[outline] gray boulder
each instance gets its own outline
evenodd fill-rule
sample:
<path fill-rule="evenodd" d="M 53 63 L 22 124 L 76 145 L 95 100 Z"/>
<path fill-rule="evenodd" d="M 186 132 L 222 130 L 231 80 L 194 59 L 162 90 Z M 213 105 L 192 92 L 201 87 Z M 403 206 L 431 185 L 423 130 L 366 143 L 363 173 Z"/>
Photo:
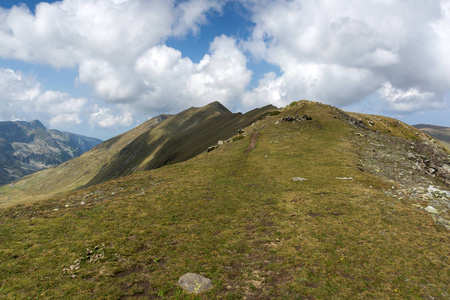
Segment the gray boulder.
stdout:
<path fill-rule="evenodd" d="M 184 290 L 185 290 L 190 293 L 194 293 L 197 294 L 209 291 L 210 290 L 214 287 L 210 279 L 195 273 L 188 273 L 184 275 L 178 280 L 178 282 L 179 286 Z"/>

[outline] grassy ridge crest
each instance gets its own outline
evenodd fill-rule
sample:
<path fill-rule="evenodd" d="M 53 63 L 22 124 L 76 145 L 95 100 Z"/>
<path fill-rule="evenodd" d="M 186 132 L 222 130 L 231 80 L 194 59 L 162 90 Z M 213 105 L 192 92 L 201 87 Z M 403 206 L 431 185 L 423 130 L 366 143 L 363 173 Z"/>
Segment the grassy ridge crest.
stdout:
<path fill-rule="evenodd" d="M 411 199 L 394 195 L 392 191 L 402 190 L 400 185 L 361 168 L 361 150 L 374 142 L 372 135 L 387 143 L 393 138 L 400 145 L 428 141 L 427 136 L 409 127 L 398 131 L 388 123 L 389 132 L 383 133 L 378 128 L 387 120 L 359 115 L 351 115 L 329 106 L 301 100 L 281 110 L 278 115 L 269 116 L 244 129 L 244 138 L 223 145 L 209 153 L 204 152 L 189 160 L 148 171 L 143 171 L 36 203 L 0 210 L 0 222 L 2 230 L 0 237 L 0 297 L 15 298 L 125 299 L 129 298 L 200 299 L 411 299 L 427 298 L 444 299 L 449 297 L 450 267 L 448 254 L 449 234 L 446 228 L 436 223 L 431 214 L 412 205 Z M 213 281 L 214 289 L 205 294 L 196 296 L 187 294 L 177 284 L 178 277 L 188 272 L 200 273 Z M 424 174 L 424 178 L 443 188 L 438 179 Z M 307 180 L 292 180 L 299 177 Z"/>

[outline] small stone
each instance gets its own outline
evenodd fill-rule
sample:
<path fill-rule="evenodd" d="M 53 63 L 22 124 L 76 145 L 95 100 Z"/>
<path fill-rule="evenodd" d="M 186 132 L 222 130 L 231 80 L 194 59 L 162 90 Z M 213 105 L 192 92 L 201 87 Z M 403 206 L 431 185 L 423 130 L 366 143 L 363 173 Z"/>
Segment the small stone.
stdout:
<path fill-rule="evenodd" d="M 188 273 L 184 275 L 178 280 L 178 283 L 183 290 L 185 290 L 190 293 L 194 293 L 197 294 L 205 292 L 210 290 L 214 287 L 210 279 L 195 273 Z"/>
<path fill-rule="evenodd" d="M 336 177 L 336 179 L 341 180 L 353 180 L 353 177 Z"/>
<path fill-rule="evenodd" d="M 292 180 L 295 181 L 307 181 L 307 179 L 305 178 L 297 177 L 293 177 Z"/>
<path fill-rule="evenodd" d="M 427 211 L 431 213 L 437 213 L 437 212 L 436 208 L 435 208 L 431 206 L 428 206 L 424 209 Z"/>

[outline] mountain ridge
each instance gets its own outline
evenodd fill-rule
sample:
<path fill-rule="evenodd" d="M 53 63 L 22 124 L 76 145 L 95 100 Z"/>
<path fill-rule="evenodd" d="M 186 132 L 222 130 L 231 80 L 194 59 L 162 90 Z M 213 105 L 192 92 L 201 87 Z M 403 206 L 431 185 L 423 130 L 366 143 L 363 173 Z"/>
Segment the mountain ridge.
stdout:
<path fill-rule="evenodd" d="M 232 112 L 218 102 L 214 102 L 199 108 L 191 107 L 175 115 L 160 115 L 147 121 L 133 129 L 127 132 L 101 143 L 81 156 L 52 169 L 48 169 L 26 177 L 16 182 L 14 190 L 3 190 L 7 197 L 3 204 L 42 199 L 51 195 L 97 184 L 115 178 L 121 177 L 139 171 L 157 168 L 189 159 L 206 150 L 209 146 L 213 146 L 220 140 L 227 139 L 237 134 L 239 129 L 247 126 L 268 113 L 277 109 L 276 107 L 269 105 L 259 109 L 255 109 L 245 114 Z"/>
<path fill-rule="evenodd" d="M 67 298 L 78 299 L 113 298 L 193 298 L 176 284 L 178 280 L 185 273 L 198 273 L 212 280 L 214 288 L 205 294 L 194 296 L 204 299 L 420 299 L 447 299 L 450 267 L 448 253 L 450 217 L 449 185 L 443 181 L 450 175 L 448 152 L 426 134 L 397 120 L 381 116 L 348 113 L 330 106 L 308 101 L 300 101 L 279 109 L 242 129 L 232 142 L 225 142 L 213 151 L 204 151 L 189 160 L 155 169 L 139 172 L 34 203 L 0 210 L 2 249 L 0 253 L 0 292 L 8 298 Z"/>

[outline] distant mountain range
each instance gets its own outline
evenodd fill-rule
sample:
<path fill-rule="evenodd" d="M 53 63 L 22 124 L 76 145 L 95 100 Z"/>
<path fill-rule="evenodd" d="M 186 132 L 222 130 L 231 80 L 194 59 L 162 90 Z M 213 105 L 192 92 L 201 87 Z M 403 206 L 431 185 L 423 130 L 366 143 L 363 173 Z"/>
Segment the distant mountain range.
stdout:
<path fill-rule="evenodd" d="M 431 136 L 435 138 L 439 141 L 450 151 L 450 128 L 448 127 L 439 126 L 426 124 L 418 124 L 413 126 L 417 128 Z"/>
<path fill-rule="evenodd" d="M 101 140 L 61 131 L 46 128 L 40 121 L 35 120 L 30 122 L 18 121 L 12 121 L 0 122 L 0 184 L 6 184 L 24 176 L 62 163 L 79 156 L 93 147 L 102 142 Z"/>

